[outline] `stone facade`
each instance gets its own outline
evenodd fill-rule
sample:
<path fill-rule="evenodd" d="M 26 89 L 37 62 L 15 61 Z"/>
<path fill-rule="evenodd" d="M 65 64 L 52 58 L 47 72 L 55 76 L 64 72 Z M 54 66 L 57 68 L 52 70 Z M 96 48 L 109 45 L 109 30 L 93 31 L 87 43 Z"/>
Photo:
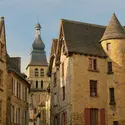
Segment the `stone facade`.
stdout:
<path fill-rule="evenodd" d="M 61 22 L 60 31 L 59 37 L 57 41 L 52 41 L 50 60 L 48 71 L 48 74 L 51 78 L 50 90 L 51 94 L 51 125 L 89 125 L 94 123 L 101 125 L 125 125 L 125 120 L 124 116 L 125 112 L 125 96 L 124 92 L 125 88 L 125 80 L 124 76 L 125 72 L 125 40 L 125 33 L 123 28 L 114 14 L 113 15 L 111 21 L 107 27 L 102 26 L 90 25 L 72 21 Z M 106 28 L 105 33 L 103 33 L 98 42 L 94 47 L 90 46 L 92 48 L 86 48 L 91 44 L 86 40 L 84 46 L 84 50 L 76 50 L 82 46 L 73 45 L 71 36 L 75 39 L 75 36 L 79 36 L 76 40 L 80 41 L 80 36 L 78 32 L 73 36 L 73 35 L 67 33 L 73 33 L 77 30 L 77 26 L 80 27 L 79 25 L 84 26 L 88 26 L 86 33 L 88 32 L 90 27 L 98 27 L 103 29 Z M 70 30 L 74 23 L 75 25 L 75 29 Z M 102 50 L 101 52 L 97 52 L 96 50 L 101 48 Z M 53 49 L 54 44 L 56 42 L 55 51 Z M 102 46 L 98 48 L 97 44 Z M 92 53 L 95 48 L 96 52 Z M 104 51 L 105 54 L 101 54 Z M 89 38 L 89 32 L 88 34 Z M 91 43 L 92 44 L 96 43 Z"/>
<path fill-rule="evenodd" d="M 6 62 L 6 45 L 5 32 L 4 17 L 1 17 L 0 22 L 0 125 L 6 125 L 6 107 L 7 103 L 6 98 L 7 98 L 6 94 L 6 90 L 7 80 L 6 82 L 7 77 Z"/>
<path fill-rule="evenodd" d="M 29 84 L 23 76 L 22 77 L 15 72 L 10 70 L 8 72 L 7 81 L 8 85 L 7 90 L 7 124 L 10 125 L 28 125 L 28 117 L 29 119 L 28 110 L 28 104 L 29 92 L 29 88 L 30 88 Z"/>

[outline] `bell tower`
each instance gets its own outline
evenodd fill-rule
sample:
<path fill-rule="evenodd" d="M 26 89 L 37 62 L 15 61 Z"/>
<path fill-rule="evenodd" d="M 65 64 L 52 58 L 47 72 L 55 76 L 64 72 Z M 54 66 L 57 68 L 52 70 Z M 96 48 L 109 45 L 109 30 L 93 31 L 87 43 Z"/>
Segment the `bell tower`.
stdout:
<path fill-rule="evenodd" d="M 38 22 L 35 27 L 35 37 L 34 41 L 32 45 L 32 49 L 30 55 L 30 61 L 26 69 L 27 73 L 27 79 L 29 82 L 31 86 L 30 92 L 29 105 L 30 106 L 29 109 L 30 118 L 29 125 L 34 125 L 34 123 L 41 122 L 39 123 L 45 122 L 46 115 L 45 111 L 42 110 L 43 106 L 45 110 L 45 105 L 44 106 L 41 104 L 47 104 L 46 103 L 48 95 L 48 93 L 47 89 L 49 85 L 48 78 L 46 74 L 48 66 L 47 60 L 46 58 L 45 45 L 42 40 L 41 37 L 41 26 Z M 36 120 L 38 115 L 39 119 L 39 121 Z M 42 107 L 40 106 L 42 105 Z M 45 116 L 43 116 L 44 114 Z"/>

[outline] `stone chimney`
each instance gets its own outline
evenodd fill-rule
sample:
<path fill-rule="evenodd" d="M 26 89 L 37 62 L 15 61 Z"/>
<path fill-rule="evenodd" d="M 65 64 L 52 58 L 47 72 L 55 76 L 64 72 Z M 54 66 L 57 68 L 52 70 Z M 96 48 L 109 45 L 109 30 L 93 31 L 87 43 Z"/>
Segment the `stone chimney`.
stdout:
<path fill-rule="evenodd" d="M 21 69 L 21 57 L 11 57 L 12 60 L 17 67 L 20 73 Z"/>

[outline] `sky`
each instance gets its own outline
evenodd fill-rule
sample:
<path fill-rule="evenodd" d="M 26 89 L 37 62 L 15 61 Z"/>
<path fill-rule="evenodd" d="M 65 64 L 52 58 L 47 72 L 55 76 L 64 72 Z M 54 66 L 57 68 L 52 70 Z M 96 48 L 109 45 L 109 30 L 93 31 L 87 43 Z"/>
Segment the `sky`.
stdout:
<path fill-rule="evenodd" d="M 123 0 L 0 0 L 0 16 L 4 16 L 5 18 L 6 34 L 7 53 L 8 52 L 10 56 L 17 56 L 21 57 L 21 66 L 22 72 L 25 72 L 25 69 L 28 64 L 30 60 L 30 54 L 33 41 L 34 43 L 35 30 L 35 26 L 38 21 L 41 25 L 42 29 L 41 30 L 41 35 L 42 39 L 45 44 L 46 48 L 45 47 L 47 58 L 48 60 L 49 58 L 51 43 L 53 38 L 58 38 L 60 22 L 61 19 L 66 19 L 95 24 L 103 25 L 107 25 L 111 17 L 114 12 L 120 21 L 122 25 L 125 25 L 125 13 L 124 15 L 125 9 L 125 1 Z"/>

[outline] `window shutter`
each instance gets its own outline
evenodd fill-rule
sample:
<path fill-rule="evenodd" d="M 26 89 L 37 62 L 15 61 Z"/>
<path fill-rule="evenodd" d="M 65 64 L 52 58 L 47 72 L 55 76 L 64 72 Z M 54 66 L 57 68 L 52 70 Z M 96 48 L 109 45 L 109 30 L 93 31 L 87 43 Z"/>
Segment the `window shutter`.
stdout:
<path fill-rule="evenodd" d="M 90 109 L 89 108 L 85 108 L 85 115 L 84 113 L 85 121 L 85 125 L 90 125 Z"/>
<path fill-rule="evenodd" d="M 100 109 L 100 125 L 105 125 L 105 109 Z"/>

